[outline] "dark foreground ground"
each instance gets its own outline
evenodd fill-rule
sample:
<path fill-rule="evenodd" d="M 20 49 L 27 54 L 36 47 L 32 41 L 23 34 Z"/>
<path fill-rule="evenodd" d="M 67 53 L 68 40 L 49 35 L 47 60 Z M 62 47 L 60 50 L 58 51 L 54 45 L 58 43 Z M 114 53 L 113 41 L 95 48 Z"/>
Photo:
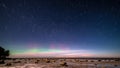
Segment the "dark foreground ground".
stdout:
<path fill-rule="evenodd" d="M 0 64 L 0 68 L 120 68 L 120 58 L 11 58 L 13 59 L 9 58 L 11 59 L 6 59 L 4 63 Z"/>

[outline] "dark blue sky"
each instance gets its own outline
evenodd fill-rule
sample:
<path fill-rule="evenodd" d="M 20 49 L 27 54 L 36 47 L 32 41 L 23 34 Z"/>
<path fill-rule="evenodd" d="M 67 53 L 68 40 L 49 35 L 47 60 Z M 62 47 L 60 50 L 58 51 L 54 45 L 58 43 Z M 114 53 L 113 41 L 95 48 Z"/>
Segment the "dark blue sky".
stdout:
<path fill-rule="evenodd" d="M 37 46 L 38 50 L 42 46 L 43 49 L 49 49 L 50 45 L 53 44 L 55 49 L 59 48 L 61 45 L 59 44 L 64 44 L 64 47 L 69 48 L 69 50 L 90 50 L 95 51 L 91 53 L 95 53 L 102 54 L 106 53 L 110 54 L 113 56 L 120 56 L 119 52 L 120 52 L 119 47 L 120 49 L 120 0 L 0 0 L 0 46 L 2 46 L 7 49 L 14 50 L 12 51 L 22 50 L 26 50 L 29 43 L 35 44 L 39 45 Z"/>

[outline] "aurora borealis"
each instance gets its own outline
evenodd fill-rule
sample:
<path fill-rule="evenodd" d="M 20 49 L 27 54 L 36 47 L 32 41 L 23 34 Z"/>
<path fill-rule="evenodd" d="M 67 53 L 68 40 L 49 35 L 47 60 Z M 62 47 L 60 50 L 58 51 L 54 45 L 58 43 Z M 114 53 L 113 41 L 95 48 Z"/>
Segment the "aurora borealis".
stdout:
<path fill-rule="evenodd" d="M 14 52 L 14 49 L 11 49 L 12 53 L 12 57 L 17 57 L 15 56 L 20 57 L 40 57 L 38 56 L 43 57 L 68 57 L 66 56 L 73 57 L 80 57 L 78 56 L 84 57 L 88 57 L 92 55 L 91 53 L 90 55 L 90 51 L 84 50 L 72 50 L 68 48 L 64 47 L 66 46 L 59 45 L 59 47 L 56 47 L 56 45 L 54 46 L 55 45 L 50 45 L 50 47 L 45 49 L 46 48 L 39 47 L 39 45 L 35 46 L 34 45 L 32 46 L 27 45 L 29 46 L 26 48 L 26 51 L 25 49 L 21 50 L 15 50 Z"/>
<path fill-rule="evenodd" d="M 0 0 L 0 46 L 4 47 L 5 49 L 9 49 L 11 53 L 10 57 L 48 57 L 46 56 L 53 57 L 120 57 L 120 0 Z"/>

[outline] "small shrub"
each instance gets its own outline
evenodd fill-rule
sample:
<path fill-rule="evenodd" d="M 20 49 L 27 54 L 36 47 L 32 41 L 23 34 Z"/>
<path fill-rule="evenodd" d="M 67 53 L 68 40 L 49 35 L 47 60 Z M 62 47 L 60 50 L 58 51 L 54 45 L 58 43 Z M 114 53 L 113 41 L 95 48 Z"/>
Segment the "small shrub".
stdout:
<path fill-rule="evenodd" d="M 4 64 L 5 63 L 2 59 L 0 62 L 0 64 Z"/>
<path fill-rule="evenodd" d="M 92 59 L 91 62 L 94 62 Z"/>
<path fill-rule="evenodd" d="M 39 60 L 36 60 L 35 63 L 38 64 L 39 62 Z"/>
<path fill-rule="evenodd" d="M 55 62 L 55 60 L 52 61 Z"/>
<path fill-rule="evenodd" d="M 11 63 L 7 63 L 6 66 L 11 66 L 12 64 Z"/>
<path fill-rule="evenodd" d="M 114 65 L 116 67 L 119 65 Z"/>
<path fill-rule="evenodd" d="M 63 66 L 68 66 L 66 62 L 61 62 L 60 65 Z"/>
<path fill-rule="evenodd" d="M 96 66 L 97 66 L 97 64 L 93 64 Z"/>
<path fill-rule="evenodd" d="M 103 60 L 98 60 L 98 62 L 101 62 Z"/>
<path fill-rule="evenodd" d="M 50 63 L 50 59 L 49 61 L 48 59 L 44 62 L 49 63 Z"/>
<path fill-rule="evenodd" d="M 120 59 L 115 59 L 115 61 L 120 61 Z"/>
<path fill-rule="evenodd" d="M 88 60 L 85 60 L 85 62 L 88 62 Z"/>

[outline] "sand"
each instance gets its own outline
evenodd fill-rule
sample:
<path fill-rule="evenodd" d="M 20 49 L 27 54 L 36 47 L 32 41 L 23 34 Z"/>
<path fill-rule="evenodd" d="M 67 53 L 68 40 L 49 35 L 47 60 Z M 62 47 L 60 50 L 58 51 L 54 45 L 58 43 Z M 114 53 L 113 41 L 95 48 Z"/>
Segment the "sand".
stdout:
<path fill-rule="evenodd" d="M 83 60 L 79 59 L 42 59 L 38 58 L 34 59 L 29 59 L 25 58 L 27 59 L 15 59 L 5 60 L 5 63 L 4 64 L 0 64 L 0 68 L 120 68 L 120 61 L 114 61 L 108 60 L 110 61 L 106 60 L 99 61 L 95 60 L 88 60 L 88 58 L 86 62 L 86 59 L 81 59 Z M 66 62 L 66 65 L 64 65 L 64 62 Z M 11 65 L 6 65 L 9 64 Z"/>

